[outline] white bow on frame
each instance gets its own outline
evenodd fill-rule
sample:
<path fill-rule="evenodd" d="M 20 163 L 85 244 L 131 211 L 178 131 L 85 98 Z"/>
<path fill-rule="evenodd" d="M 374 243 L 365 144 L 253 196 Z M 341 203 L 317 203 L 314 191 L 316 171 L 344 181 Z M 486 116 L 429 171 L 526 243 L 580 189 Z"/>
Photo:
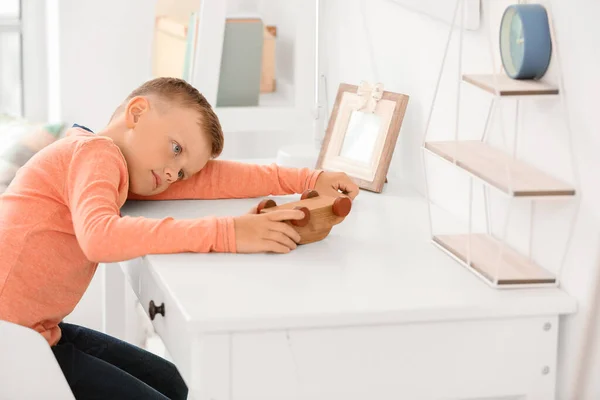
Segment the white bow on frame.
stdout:
<path fill-rule="evenodd" d="M 376 107 L 379 100 L 381 100 L 383 93 L 383 84 L 381 83 L 372 84 L 365 81 L 361 81 L 360 85 L 357 90 L 357 93 L 361 100 L 361 103 L 356 111 L 362 111 L 368 113 L 373 113 Z"/>

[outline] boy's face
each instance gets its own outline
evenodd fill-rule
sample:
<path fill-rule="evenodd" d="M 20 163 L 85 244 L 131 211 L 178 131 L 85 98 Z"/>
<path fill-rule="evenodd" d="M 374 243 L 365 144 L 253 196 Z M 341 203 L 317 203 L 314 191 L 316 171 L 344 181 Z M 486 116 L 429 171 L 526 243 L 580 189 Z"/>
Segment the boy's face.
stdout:
<path fill-rule="evenodd" d="M 211 142 L 206 133 L 202 132 L 198 122 L 200 117 L 198 111 L 188 108 L 175 105 L 159 105 L 151 99 L 144 97 L 136 97 L 129 102 L 125 111 L 125 119 L 128 130 L 125 135 L 123 153 L 127 162 L 130 180 L 129 190 L 133 193 L 143 196 L 156 195 L 166 190 L 172 183 L 189 178 L 201 170 L 211 157 Z"/>

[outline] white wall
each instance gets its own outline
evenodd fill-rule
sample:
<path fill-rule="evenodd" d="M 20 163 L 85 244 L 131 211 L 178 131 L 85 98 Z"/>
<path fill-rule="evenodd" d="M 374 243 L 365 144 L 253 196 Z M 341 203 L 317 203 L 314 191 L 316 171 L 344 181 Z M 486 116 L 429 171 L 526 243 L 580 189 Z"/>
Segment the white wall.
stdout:
<path fill-rule="evenodd" d="M 563 69 L 565 89 L 575 146 L 574 150 L 576 166 L 581 176 L 582 205 L 576 223 L 572 243 L 565 263 L 562 287 L 579 300 L 578 314 L 564 319 L 561 330 L 558 399 L 600 399 L 600 381 L 594 379 L 600 372 L 600 347 L 595 339 L 600 331 L 591 331 L 597 324 L 598 303 L 596 286 L 600 280 L 598 264 L 600 186 L 597 181 L 600 159 L 597 155 L 600 146 L 598 102 L 594 100 L 600 88 L 600 55 L 595 49 L 600 48 L 600 25 L 595 21 L 600 12 L 600 3 L 594 0 L 554 1 L 552 5 Z M 392 171 L 424 191 L 420 145 L 442 58 L 449 25 L 426 15 L 401 7 L 392 0 L 324 0 L 323 40 L 328 58 L 327 78 L 330 110 L 339 82 L 357 83 L 364 79 L 382 81 L 387 89 L 411 95 L 407 111 L 392 163 Z M 529 100 L 521 104 L 522 117 L 519 156 L 571 182 L 574 176 L 570 165 L 565 130 L 562 124 L 560 103 L 555 100 Z M 534 223 L 536 257 L 557 266 L 568 235 L 568 216 L 576 210 L 570 202 L 538 206 Z M 456 87 L 458 42 L 454 39 L 441 84 L 442 92 L 437 101 L 430 139 L 453 139 Z M 460 138 L 477 137 L 483 124 L 490 97 L 463 84 Z M 463 69 L 466 73 L 491 72 L 487 38 L 483 25 L 479 30 L 465 33 Z M 443 189 L 466 188 L 457 174 L 450 180 L 436 181 Z M 464 199 L 447 190 L 440 197 L 448 201 L 447 206 L 455 211 L 458 199 L 465 205 Z M 559 77 L 555 57 L 546 77 L 553 82 Z M 522 227 L 511 219 L 511 230 L 516 243 L 524 239 L 517 235 Z M 504 122 L 507 126 L 514 107 L 509 101 L 503 109 Z M 503 2 L 494 2 L 492 14 L 498 18 Z M 517 203 L 516 214 L 527 213 L 528 206 Z M 431 175 L 439 177 L 444 171 L 434 164 Z M 497 44 L 497 29 L 492 28 L 492 44 Z M 363 23 L 363 16 L 367 22 L 366 32 Z M 541 150 L 541 142 L 549 147 Z"/>
<path fill-rule="evenodd" d="M 151 77 L 151 56 L 155 1 L 137 0 L 123 2 L 118 0 L 96 1 L 60 0 L 58 3 L 59 11 L 60 93 L 61 116 L 68 121 L 85 125 L 95 130 L 99 130 L 105 126 L 114 110 L 130 91 Z"/>

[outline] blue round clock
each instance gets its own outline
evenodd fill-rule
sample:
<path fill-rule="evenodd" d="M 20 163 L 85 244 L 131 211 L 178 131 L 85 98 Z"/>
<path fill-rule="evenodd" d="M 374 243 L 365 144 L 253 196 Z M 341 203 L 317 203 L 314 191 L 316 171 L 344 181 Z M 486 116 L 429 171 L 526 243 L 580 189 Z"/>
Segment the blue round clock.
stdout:
<path fill-rule="evenodd" d="M 507 7 L 502 17 L 500 28 L 500 54 L 504 69 L 509 77 L 516 79 L 539 79 L 545 74 L 550 63 L 552 48 L 552 44 L 547 13 L 545 8 L 539 4 L 519 4 Z"/>

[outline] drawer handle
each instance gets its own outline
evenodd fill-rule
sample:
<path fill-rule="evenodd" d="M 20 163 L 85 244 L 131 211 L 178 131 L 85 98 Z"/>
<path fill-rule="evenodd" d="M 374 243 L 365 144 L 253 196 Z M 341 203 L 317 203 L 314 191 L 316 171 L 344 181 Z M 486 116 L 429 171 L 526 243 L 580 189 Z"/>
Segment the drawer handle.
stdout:
<path fill-rule="evenodd" d="M 164 317 L 165 316 L 165 312 L 164 303 L 160 303 L 162 304 L 160 306 L 156 306 L 153 300 L 151 300 L 149 306 L 149 313 L 151 320 L 154 320 L 156 314 L 160 314 Z"/>

